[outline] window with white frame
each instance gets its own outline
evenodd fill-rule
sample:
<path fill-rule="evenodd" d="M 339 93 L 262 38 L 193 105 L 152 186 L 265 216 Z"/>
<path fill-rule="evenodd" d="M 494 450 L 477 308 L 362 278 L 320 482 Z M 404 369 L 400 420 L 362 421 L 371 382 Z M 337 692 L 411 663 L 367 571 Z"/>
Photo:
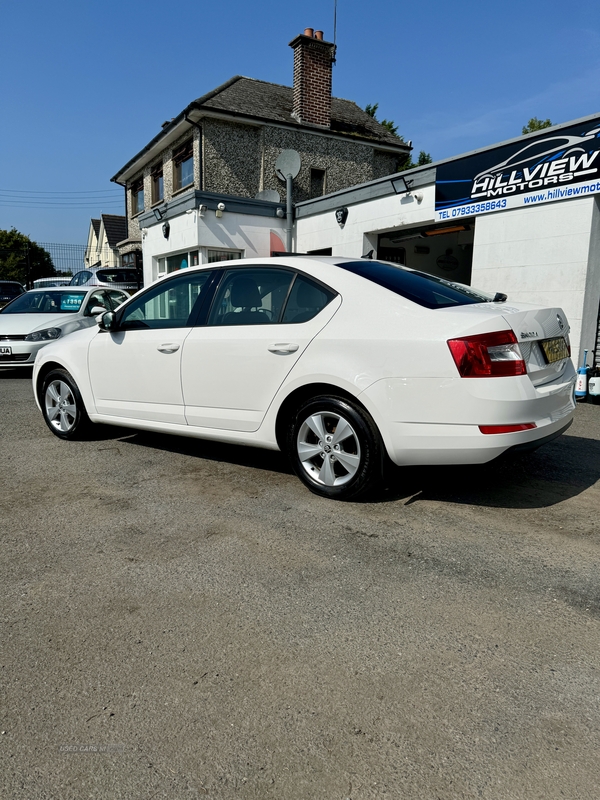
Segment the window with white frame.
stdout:
<path fill-rule="evenodd" d="M 199 250 L 192 250 L 194 251 L 180 253 L 156 259 L 157 267 L 157 277 L 165 274 L 169 274 L 188 267 L 189 266 L 199 266 Z"/>
<path fill-rule="evenodd" d="M 242 251 L 208 249 L 207 254 L 207 262 L 212 263 L 222 261 L 236 260 L 242 258 Z"/>

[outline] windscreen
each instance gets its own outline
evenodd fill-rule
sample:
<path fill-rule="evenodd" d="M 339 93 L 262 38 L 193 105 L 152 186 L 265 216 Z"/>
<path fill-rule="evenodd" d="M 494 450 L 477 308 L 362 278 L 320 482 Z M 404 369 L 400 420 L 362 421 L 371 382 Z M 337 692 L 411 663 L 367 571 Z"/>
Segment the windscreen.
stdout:
<path fill-rule="evenodd" d="M 339 262 L 337 266 L 373 282 L 417 304 L 431 309 L 442 308 L 487 302 L 491 301 L 490 297 L 472 288 L 455 283 L 424 273 L 414 271 L 392 263 L 363 259 L 359 261 Z"/>
<path fill-rule="evenodd" d="M 56 291 L 32 290 L 21 295 L 0 311 L 1 314 L 43 314 L 74 313 L 78 312 L 86 295 L 84 291 Z"/>

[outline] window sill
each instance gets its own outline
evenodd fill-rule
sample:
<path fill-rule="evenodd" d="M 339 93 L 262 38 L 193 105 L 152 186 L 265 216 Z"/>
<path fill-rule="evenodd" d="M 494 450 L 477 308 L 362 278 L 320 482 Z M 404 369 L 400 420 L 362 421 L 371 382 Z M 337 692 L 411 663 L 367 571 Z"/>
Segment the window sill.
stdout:
<path fill-rule="evenodd" d="M 172 196 L 174 197 L 180 194 L 189 189 L 194 188 L 194 182 L 192 182 L 179 189 L 173 191 Z"/>

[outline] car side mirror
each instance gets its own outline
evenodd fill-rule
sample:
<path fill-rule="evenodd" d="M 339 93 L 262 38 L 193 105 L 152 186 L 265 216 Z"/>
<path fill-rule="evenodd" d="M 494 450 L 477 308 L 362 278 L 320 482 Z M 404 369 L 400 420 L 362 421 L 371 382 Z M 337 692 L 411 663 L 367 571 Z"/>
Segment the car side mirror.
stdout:
<path fill-rule="evenodd" d="M 97 316 L 106 312 L 106 308 L 98 305 L 93 307 L 92 308 L 90 312 L 91 317 L 92 316 Z"/>
<path fill-rule="evenodd" d="M 110 331 L 116 329 L 116 316 L 115 312 L 109 311 L 104 313 L 103 313 L 96 317 L 96 321 L 100 329 Z"/>

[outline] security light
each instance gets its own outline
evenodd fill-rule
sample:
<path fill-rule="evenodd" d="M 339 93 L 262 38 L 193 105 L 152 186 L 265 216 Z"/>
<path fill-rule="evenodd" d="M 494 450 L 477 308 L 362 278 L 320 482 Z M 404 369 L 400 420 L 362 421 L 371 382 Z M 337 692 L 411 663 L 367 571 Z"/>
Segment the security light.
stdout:
<path fill-rule="evenodd" d="M 396 194 L 407 193 L 410 191 L 410 187 L 413 183 L 413 180 L 408 179 L 408 180 L 403 177 L 398 177 L 391 180 L 393 189 Z"/>

